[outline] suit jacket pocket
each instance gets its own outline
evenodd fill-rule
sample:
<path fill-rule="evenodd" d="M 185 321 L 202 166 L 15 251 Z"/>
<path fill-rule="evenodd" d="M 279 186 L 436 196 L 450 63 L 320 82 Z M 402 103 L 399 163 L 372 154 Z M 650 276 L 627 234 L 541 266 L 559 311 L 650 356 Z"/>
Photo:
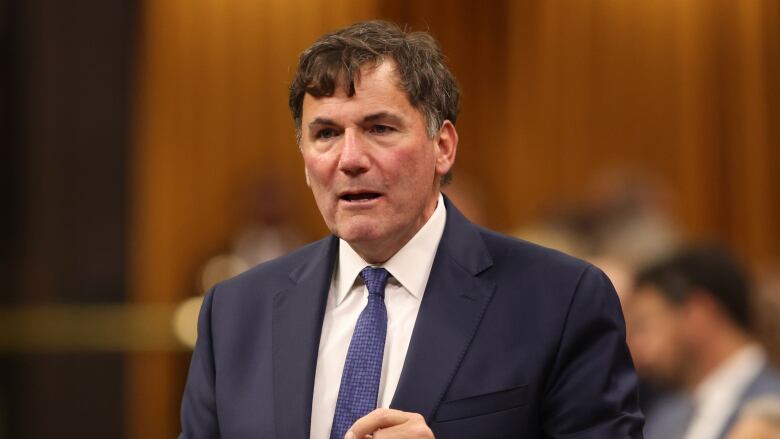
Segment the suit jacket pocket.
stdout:
<path fill-rule="evenodd" d="M 510 389 L 453 400 L 442 402 L 437 411 L 434 418 L 436 422 L 440 422 L 476 416 L 492 413 L 517 407 L 528 404 L 528 385 L 522 385 Z"/>

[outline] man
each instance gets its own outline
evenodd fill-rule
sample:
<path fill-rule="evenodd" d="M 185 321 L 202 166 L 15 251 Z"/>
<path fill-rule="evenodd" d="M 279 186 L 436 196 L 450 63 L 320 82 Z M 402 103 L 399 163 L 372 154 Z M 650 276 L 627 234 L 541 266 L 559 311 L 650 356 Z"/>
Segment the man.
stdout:
<path fill-rule="evenodd" d="M 638 371 L 649 380 L 679 393 L 660 397 L 653 408 L 648 409 L 648 423 L 644 434 L 651 439 L 718 439 L 726 437 L 742 405 L 761 394 L 780 393 L 780 381 L 767 364 L 765 353 L 750 334 L 749 289 L 746 276 L 728 253 L 716 247 L 702 246 L 685 249 L 638 274 L 634 293 L 628 303 L 629 341 Z"/>
<path fill-rule="evenodd" d="M 641 438 L 642 417 L 637 408 L 636 380 L 625 342 L 622 315 L 613 289 L 603 273 L 578 260 L 474 226 L 439 191 L 454 162 L 458 141 L 456 126 L 459 91 L 435 41 L 426 33 L 408 33 L 386 22 L 364 22 L 322 37 L 303 53 L 289 95 L 307 182 L 332 236 L 220 284 L 206 296 L 199 321 L 199 334 L 182 403 L 182 438 L 454 438 Z"/>

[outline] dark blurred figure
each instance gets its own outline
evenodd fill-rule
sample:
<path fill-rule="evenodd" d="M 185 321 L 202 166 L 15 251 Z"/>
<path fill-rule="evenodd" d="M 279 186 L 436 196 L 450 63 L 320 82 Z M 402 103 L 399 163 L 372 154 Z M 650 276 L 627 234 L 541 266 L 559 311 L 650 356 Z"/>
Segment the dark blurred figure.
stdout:
<path fill-rule="evenodd" d="M 750 288 L 747 276 L 727 251 L 715 246 L 701 246 L 685 249 L 639 272 L 636 277 L 635 289 L 625 307 L 628 318 L 628 339 L 638 373 L 650 382 L 663 386 L 671 392 L 657 399 L 648 410 L 645 437 L 649 439 L 721 439 L 727 436 L 741 407 L 759 395 L 780 394 L 780 377 L 769 367 L 765 351 L 752 336 L 749 298 Z"/>

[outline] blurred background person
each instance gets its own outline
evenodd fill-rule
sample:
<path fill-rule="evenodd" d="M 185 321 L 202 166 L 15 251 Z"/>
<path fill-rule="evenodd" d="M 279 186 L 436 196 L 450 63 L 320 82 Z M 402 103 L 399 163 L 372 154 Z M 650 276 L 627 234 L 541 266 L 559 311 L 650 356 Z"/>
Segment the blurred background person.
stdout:
<path fill-rule="evenodd" d="M 741 407 L 754 398 L 767 394 L 780 395 L 780 378 L 768 364 L 766 353 L 753 336 L 750 306 L 750 283 L 744 271 L 729 253 L 717 246 L 702 245 L 685 248 L 668 258 L 641 270 L 636 276 L 635 289 L 625 304 L 628 326 L 628 339 L 638 373 L 651 382 L 665 388 L 669 392 L 655 401 L 647 410 L 646 439 L 721 439 L 728 434 Z"/>
<path fill-rule="evenodd" d="M 750 402 L 742 409 L 733 429 L 728 436 L 728 439 L 780 439 L 780 397 L 776 396 L 760 397 Z"/>

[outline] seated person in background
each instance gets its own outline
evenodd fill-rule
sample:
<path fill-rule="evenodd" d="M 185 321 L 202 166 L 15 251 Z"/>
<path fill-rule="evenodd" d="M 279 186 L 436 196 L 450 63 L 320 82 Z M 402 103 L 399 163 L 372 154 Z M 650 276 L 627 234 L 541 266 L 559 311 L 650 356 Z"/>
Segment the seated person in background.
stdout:
<path fill-rule="evenodd" d="M 686 249 L 638 273 L 633 294 L 626 305 L 629 344 L 639 374 L 645 378 L 671 389 L 674 393 L 660 399 L 648 410 L 645 434 L 646 439 L 721 439 L 727 437 L 742 406 L 759 395 L 780 393 L 780 377 L 767 365 L 766 354 L 751 335 L 751 321 L 749 309 L 749 283 L 743 271 L 727 252 L 717 247 L 700 246 Z"/>
<path fill-rule="evenodd" d="M 741 411 L 739 417 L 727 439 L 780 439 L 780 396 L 769 396 L 756 399 L 747 404 Z"/>

